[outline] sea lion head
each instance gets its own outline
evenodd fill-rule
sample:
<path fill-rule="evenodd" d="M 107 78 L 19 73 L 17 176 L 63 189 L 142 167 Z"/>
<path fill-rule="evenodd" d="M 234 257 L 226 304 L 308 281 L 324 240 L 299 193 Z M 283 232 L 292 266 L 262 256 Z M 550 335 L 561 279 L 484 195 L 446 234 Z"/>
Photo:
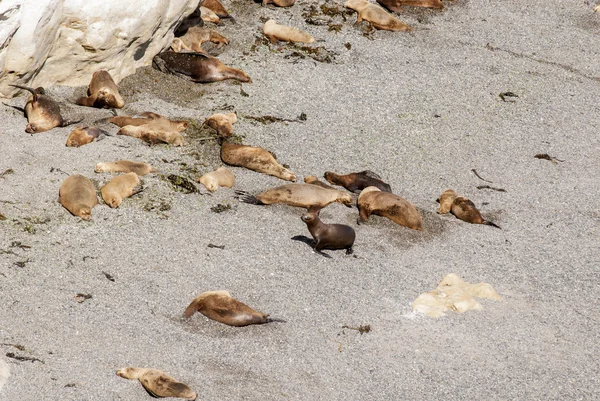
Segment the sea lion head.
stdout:
<path fill-rule="evenodd" d="M 315 221 L 317 219 L 318 213 L 312 212 L 307 212 L 301 216 L 301 218 L 303 222 L 308 223 Z"/>
<path fill-rule="evenodd" d="M 123 368 L 116 371 L 117 375 L 123 378 L 130 379 L 134 379 L 138 377 L 140 372 L 140 369 L 132 367 L 127 367 L 129 368 Z"/>
<path fill-rule="evenodd" d="M 89 221 L 90 220 L 92 216 L 92 212 L 91 208 L 87 206 L 82 205 L 79 207 L 79 211 L 78 216 L 83 220 Z"/>
<path fill-rule="evenodd" d="M 336 184 L 333 180 L 333 176 L 337 175 L 336 174 L 332 172 L 328 171 L 324 173 L 324 177 L 328 182 L 332 184 Z"/>
<path fill-rule="evenodd" d="M 200 178 L 199 182 L 203 184 L 210 192 L 215 192 L 218 188 L 218 180 L 214 177 L 209 175 L 205 175 Z"/>
<path fill-rule="evenodd" d="M 106 163 L 98 163 L 95 167 L 94 172 L 98 173 L 102 172 L 106 172 L 108 171 L 107 169 L 108 167 Z"/>
<path fill-rule="evenodd" d="M 114 208 L 119 207 L 122 202 L 122 198 L 121 197 L 114 194 L 115 195 L 106 196 L 108 197 L 104 199 L 105 203 L 107 204 L 112 208 Z"/>

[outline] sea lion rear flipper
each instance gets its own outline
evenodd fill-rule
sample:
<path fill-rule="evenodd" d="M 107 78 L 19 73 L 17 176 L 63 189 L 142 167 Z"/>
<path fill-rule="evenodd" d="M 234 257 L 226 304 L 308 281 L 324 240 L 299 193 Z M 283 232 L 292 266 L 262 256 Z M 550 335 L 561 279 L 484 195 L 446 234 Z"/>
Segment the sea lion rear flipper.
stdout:
<path fill-rule="evenodd" d="M 38 100 L 38 90 L 33 88 L 19 85 L 11 84 L 8 85 L 11 86 L 22 89 L 26 90 L 32 93 L 33 97 L 33 100 L 36 101 Z M 42 91 L 42 93 L 46 92 L 42 89 L 44 88 L 40 88 Z"/>
<path fill-rule="evenodd" d="M 485 220 L 483 224 L 488 225 L 499 229 L 503 229 L 501 227 L 490 221 Z"/>
<path fill-rule="evenodd" d="M 254 196 L 247 192 L 239 190 L 235 190 L 235 198 L 245 203 L 257 205 L 265 205 L 264 203 Z"/>
<path fill-rule="evenodd" d="M 25 109 L 21 107 L 17 106 L 15 106 L 5 103 L 3 103 L 4 105 L 15 109 L 23 113 L 25 113 Z"/>
<path fill-rule="evenodd" d="M 277 318 L 267 317 L 267 321 L 266 323 L 276 322 L 283 323 L 287 323 L 287 321 L 283 319 Z"/>

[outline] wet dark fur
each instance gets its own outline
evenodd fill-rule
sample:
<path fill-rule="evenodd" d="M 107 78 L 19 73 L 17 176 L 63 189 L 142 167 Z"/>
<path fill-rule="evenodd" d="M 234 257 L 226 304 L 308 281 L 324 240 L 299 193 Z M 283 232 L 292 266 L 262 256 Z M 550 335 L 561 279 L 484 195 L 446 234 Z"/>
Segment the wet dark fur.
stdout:
<path fill-rule="evenodd" d="M 323 175 L 325 179 L 332 184 L 341 186 L 354 193 L 360 193 L 365 187 L 374 186 L 385 192 L 392 192 L 390 185 L 381 180 L 380 176 L 370 171 L 366 170 L 361 172 L 351 173 L 344 175 L 339 175 L 332 172 L 327 172 Z"/>

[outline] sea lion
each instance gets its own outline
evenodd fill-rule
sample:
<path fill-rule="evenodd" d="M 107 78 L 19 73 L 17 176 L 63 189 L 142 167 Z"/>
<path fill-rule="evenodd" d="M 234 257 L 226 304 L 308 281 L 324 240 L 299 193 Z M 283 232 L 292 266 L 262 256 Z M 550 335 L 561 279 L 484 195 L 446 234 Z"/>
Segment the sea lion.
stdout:
<path fill-rule="evenodd" d="M 45 94 L 44 88 L 40 87 L 34 89 L 29 87 L 18 85 L 8 84 L 11 86 L 26 90 L 31 93 L 27 101 L 24 109 L 26 118 L 28 119 L 28 123 L 24 132 L 31 133 L 38 133 L 47 131 L 56 127 L 61 127 L 72 124 L 64 120 L 60 113 L 60 107 L 57 102 Z"/>
<path fill-rule="evenodd" d="M 88 126 L 84 127 L 78 127 L 70 133 L 67 139 L 66 144 L 67 147 L 79 147 L 90 143 L 94 141 L 94 139 L 101 140 L 105 135 L 111 135 L 107 132 L 96 127 L 91 127 Z"/>
<path fill-rule="evenodd" d="M 449 213 L 452 207 L 453 202 L 457 198 L 457 194 L 454 190 L 450 189 L 446 189 L 440 196 L 437 201 L 438 201 L 440 205 L 437 211 L 438 214 L 444 214 Z"/>
<path fill-rule="evenodd" d="M 241 327 L 256 324 L 263 324 L 273 322 L 286 322 L 280 319 L 270 318 L 269 315 L 256 311 L 245 304 L 232 297 L 229 292 L 221 290 L 222 291 L 209 291 L 201 294 L 193 300 L 184 312 L 184 317 L 189 319 L 195 312 L 199 312 L 208 318 L 230 326 Z"/>
<path fill-rule="evenodd" d="M 112 117 L 109 122 L 122 128 L 127 125 L 138 126 L 149 124 L 151 124 L 155 127 L 177 132 L 181 132 L 189 127 L 189 123 L 184 120 L 171 120 L 159 114 L 151 112 L 144 112 L 139 114 L 140 117 L 120 116 Z"/>
<path fill-rule="evenodd" d="M 111 75 L 105 70 L 101 70 L 93 73 L 88 90 L 88 96 L 79 98 L 76 102 L 77 104 L 89 107 L 102 108 L 123 108 L 125 104 L 124 100 L 119 93 L 118 88 Z"/>
<path fill-rule="evenodd" d="M 422 230 L 422 216 L 413 205 L 403 198 L 392 193 L 381 191 L 378 187 L 366 187 L 360 194 L 358 198 L 359 218 L 357 222 L 365 222 L 373 214 L 385 217 L 400 225 L 417 230 Z"/>
<path fill-rule="evenodd" d="M 200 11 L 202 20 L 205 22 L 210 22 L 215 24 L 219 24 L 220 23 L 220 19 L 218 15 L 216 13 L 209 9 L 205 7 L 200 7 Z"/>
<path fill-rule="evenodd" d="M 181 53 L 170 51 L 165 51 L 155 56 L 153 60 L 153 66 L 164 73 L 170 73 L 184 79 L 199 83 L 208 83 L 231 79 L 249 83 L 252 82 L 251 78 L 243 71 L 225 65 L 218 58 L 197 52 L 189 52 Z"/>
<path fill-rule="evenodd" d="M 213 192 L 217 190 L 219 186 L 223 187 L 230 188 L 234 185 L 235 181 L 235 177 L 232 172 L 222 166 L 215 171 L 205 174 L 195 181 L 202 183 L 209 191 Z"/>
<path fill-rule="evenodd" d="M 407 31 L 411 28 L 390 14 L 381 7 L 377 5 L 370 3 L 365 0 L 348 0 L 344 5 L 345 7 L 353 9 L 358 13 L 356 25 L 364 20 L 369 22 L 377 29 L 395 31 Z"/>
<path fill-rule="evenodd" d="M 303 181 L 307 184 L 316 185 L 326 189 L 334 190 L 338 190 L 337 189 L 320 181 L 316 176 L 306 176 Z"/>
<path fill-rule="evenodd" d="M 222 144 L 221 149 L 221 158 L 224 163 L 235 166 L 244 167 L 248 169 L 277 177 L 292 182 L 296 181 L 296 176 L 289 170 L 278 163 L 273 154 L 263 148 L 244 145 L 233 144 L 225 140 Z"/>
<path fill-rule="evenodd" d="M 234 24 L 236 20 L 231 16 L 227 10 L 219 0 L 204 0 L 201 4 L 202 7 L 211 10 L 215 14 L 221 19 L 231 19 Z"/>
<path fill-rule="evenodd" d="M 492 222 L 485 220 L 479 211 L 475 206 L 472 201 L 465 197 L 460 196 L 455 198 L 452 204 L 451 211 L 453 215 L 459 219 L 469 223 L 476 224 L 482 224 L 492 226 L 501 229 L 501 227 Z"/>
<path fill-rule="evenodd" d="M 146 125 L 134 126 L 130 125 L 122 127 L 117 133 L 117 135 L 124 135 L 140 139 L 143 141 L 152 145 L 154 144 L 163 143 L 171 144 L 175 146 L 185 146 L 185 141 L 182 135 L 175 131 L 171 131 L 149 124 L 144 124 Z"/>
<path fill-rule="evenodd" d="M 296 42 L 307 43 L 311 43 L 316 40 L 308 33 L 293 27 L 277 24 L 273 19 L 269 19 L 263 26 L 263 32 L 270 41 L 272 43 L 278 43 L 278 41 Z"/>
<path fill-rule="evenodd" d="M 367 187 L 374 186 L 385 192 L 392 192 L 390 185 L 381 180 L 381 177 L 370 171 L 366 170 L 361 172 L 351 173 L 344 175 L 339 175 L 332 172 L 325 172 L 324 177 L 329 183 L 341 186 L 354 193 L 359 193 Z"/>
<path fill-rule="evenodd" d="M 91 180 L 79 174 L 75 174 L 68 177 L 61 185 L 59 191 L 59 203 L 74 215 L 79 217 L 84 220 L 90 220 L 93 207 L 98 204 L 98 201 L 95 187 Z"/>
<path fill-rule="evenodd" d="M 133 172 L 139 176 L 143 176 L 150 173 L 158 171 L 148 163 L 128 161 L 129 160 L 121 160 L 114 162 L 98 163 L 95 167 L 94 171 L 97 173 L 106 172 L 119 172 L 126 173 Z"/>
<path fill-rule="evenodd" d="M 120 377 L 132 380 L 138 379 L 144 388 L 154 397 L 173 397 L 194 400 L 197 398 L 197 394 L 187 385 L 178 381 L 164 372 L 156 369 L 149 368 L 127 367 L 119 370 L 115 373 Z"/>
<path fill-rule="evenodd" d="M 225 45 L 229 45 L 229 40 L 214 30 L 202 27 L 191 27 L 185 35 L 174 39 L 173 44 L 177 41 L 182 42 L 178 46 L 186 50 L 194 52 L 200 52 L 204 53 L 202 46 L 202 44 L 209 41 L 216 44 L 218 49 Z"/>
<path fill-rule="evenodd" d="M 306 223 L 308 229 L 315 241 L 315 251 L 320 252 L 324 249 L 336 250 L 341 249 L 346 249 L 346 254 L 352 254 L 353 252 L 352 247 L 355 240 L 355 230 L 350 226 L 339 224 L 326 224 L 322 222 L 319 216 L 319 210 L 315 211 L 310 211 L 302 215 L 301 220 Z"/>
<path fill-rule="evenodd" d="M 290 7 L 294 5 L 296 0 L 263 0 L 262 2 L 262 6 L 266 6 L 269 4 L 274 4 L 278 6 L 279 7 Z"/>
<path fill-rule="evenodd" d="M 402 12 L 402 6 L 421 7 L 426 8 L 430 8 L 441 9 L 444 7 L 441 0 L 377 0 L 378 3 L 389 10 L 393 12 Z"/>
<path fill-rule="evenodd" d="M 124 199 L 140 192 L 141 191 L 140 184 L 140 180 L 136 173 L 131 172 L 114 177 L 110 182 L 101 188 L 101 194 L 104 201 L 107 204 L 112 208 L 118 208 Z"/>
<path fill-rule="evenodd" d="M 221 113 L 217 113 L 207 118 L 204 122 L 204 124 L 217 131 L 218 135 L 221 137 L 228 137 L 232 135 L 233 129 L 233 123 L 237 122 L 237 117 L 235 113 L 226 113 L 228 114 Z"/>
<path fill-rule="evenodd" d="M 288 184 L 270 189 L 255 196 L 253 196 L 243 191 L 236 191 L 237 198 L 246 203 L 261 205 L 266 205 L 278 203 L 282 203 L 292 206 L 310 208 L 322 208 L 334 202 L 338 202 L 350 207 L 354 204 L 352 195 L 346 192 L 333 189 L 326 189 L 316 185 L 308 184 Z"/>

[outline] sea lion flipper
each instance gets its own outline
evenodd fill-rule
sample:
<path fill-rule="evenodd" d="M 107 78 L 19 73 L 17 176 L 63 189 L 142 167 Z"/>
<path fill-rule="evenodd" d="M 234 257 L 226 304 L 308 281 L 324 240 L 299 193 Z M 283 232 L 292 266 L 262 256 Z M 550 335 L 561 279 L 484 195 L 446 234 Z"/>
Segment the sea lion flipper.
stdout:
<path fill-rule="evenodd" d="M 319 250 L 318 252 L 318 250 L 314 250 L 314 252 L 324 257 L 328 258 L 332 258 L 333 257 Z"/>
<path fill-rule="evenodd" d="M 484 224 L 487 225 L 500 229 L 502 229 L 501 227 L 490 221 L 485 220 Z"/>
<path fill-rule="evenodd" d="M 365 170 L 360 173 L 361 174 L 363 174 L 368 177 L 377 179 L 382 180 L 382 179 L 379 175 L 372 171 L 368 170 Z"/>
<path fill-rule="evenodd" d="M 267 317 L 267 319 L 266 323 L 276 322 L 283 323 L 287 323 L 287 321 L 283 319 L 277 318 Z"/>
<path fill-rule="evenodd" d="M 235 198 L 245 203 L 257 205 L 266 205 L 256 197 L 252 195 L 247 192 L 239 190 L 235 190 Z"/>
<path fill-rule="evenodd" d="M 33 100 L 36 101 L 38 100 L 38 90 L 33 88 L 20 85 L 10 84 L 8 85 L 14 87 L 26 90 L 32 93 L 33 97 Z M 42 87 L 42 93 L 45 92 Z"/>
<path fill-rule="evenodd" d="M 82 120 L 83 122 L 83 117 L 76 120 L 63 120 L 61 127 L 65 127 L 70 125 L 80 123 Z"/>

